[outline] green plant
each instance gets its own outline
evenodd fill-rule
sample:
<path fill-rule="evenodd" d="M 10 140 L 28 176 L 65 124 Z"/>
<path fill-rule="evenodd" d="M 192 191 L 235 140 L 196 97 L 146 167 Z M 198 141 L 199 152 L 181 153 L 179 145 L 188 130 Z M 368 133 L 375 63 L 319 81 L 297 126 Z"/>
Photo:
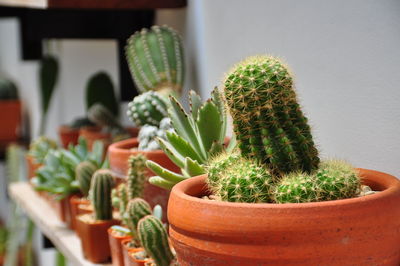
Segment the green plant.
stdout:
<path fill-rule="evenodd" d="M 160 122 L 163 118 L 167 116 L 167 105 L 165 101 L 162 96 L 158 95 L 158 93 L 153 91 L 147 91 L 135 97 L 128 105 L 128 109 L 127 114 L 130 120 L 137 126 L 142 126 L 146 125 L 159 126 Z"/>
<path fill-rule="evenodd" d="M 83 127 L 87 127 L 96 125 L 92 122 L 86 117 L 81 117 L 83 118 L 78 118 L 72 121 L 69 125 L 71 128 L 75 129 L 79 129 Z"/>
<path fill-rule="evenodd" d="M 126 57 L 132 77 L 136 85 L 141 92 L 152 90 L 168 94 L 175 93 L 179 94 L 182 88 L 184 79 L 184 62 L 182 42 L 180 37 L 176 31 L 167 26 L 154 26 L 150 29 L 144 29 L 132 35 L 127 41 L 125 49 Z"/>
<path fill-rule="evenodd" d="M 7 79 L 0 78 L 0 100 L 16 100 L 19 98 L 18 94 L 18 90 L 17 88 L 13 82 Z"/>
<path fill-rule="evenodd" d="M 122 183 L 112 190 L 112 203 L 113 207 L 117 209 L 122 217 L 122 220 L 126 225 L 123 215 L 126 209 L 128 202 L 129 198 L 128 197 L 126 184 L 124 183 Z"/>
<path fill-rule="evenodd" d="M 209 163 L 207 183 L 209 188 L 213 194 L 223 201 L 236 202 L 245 202 L 252 203 L 271 202 L 271 191 L 273 184 L 273 177 L 265 167 L 255 161 L 244 158 L 237 154 L 222 154 L 214 159 Z"/>
<path fill-rule="evenodd" d="M 88 112 L 88 116 L 89 120 L 99 126 L 104 127 L 111 131 L 115 129 L 119 131 L 124 131 L 123 127 L 122 126 L 118 120 L 106 107 L 99 103 L 95 103 L 89 108 Z"/>
<path fill-rule="evenodd" d="M 256 159 L 268 166 L 274 173 L 283 174 L 298 171 L 311 172 L 317 169 L 319 163 L 318 152 L 315 147 L 307 120 L 297 102 L 292 76 L 289 70 L 279 59 L 268 56 L 259 56 L 249 58 L 238 64 L 230 71 L 224 83 L 225 98 L 233 119 L 234 129 L 242 155 L 246 157 Z"/>
<path fill-rule="evenodd" d="M 171 132 L 173 131 L 170 120 L 167 116 L 165 118 L 161 120 L 159 126 L 155 126 L 147 125 L 142 126 L 138 134 L 138 142 L 139 140 L 138 150 L 143 151 L 159 150 L 160 149 L 159 140 L 160 139 L 166 140 L 166 134 L 167 132 Z"/>
<path fill-rule="evenodd" d="M 44 162 L 45 158 L 49 151 L 56 149 L 58 148 L 57 143 L 53 140 L 43 136 L 42 136 L 30 143 L 28 154 L 30 156 L 34 159 L 34 162 L 38 164 L 42 164 Z"/>
<path fill-rule="evenodd" d="M 110 77 L 107 73 L 103 72 L 97 72 L 89 78 L 86 87 L 86 106 L 87 112 L 95 104 L 100 104 L 104 106 L 108 111 L 112 113 L 113 117 L 118 117 L 119 111 L 119 107 L 114 91 L 114 87 L 112 81 Z"/>
<path fill-rule="evenodd" d="M 41 103 L 42 115 L 39 128 L 39 135 L 44 135 L 45 131 L 45 127 L 47 119 L 47 116 L 51 100 L 57 82 L 59 70 L 59 65 L 57 60 L 54 56 L 47 55 L 41 60 L 39 72 L 40 87 Z"/>
<path fill-rule="evenodd" d="M 158 164 L 152 161 L 147 161 L 147 166 L 159 176 L 150 177 L 149 182 L 154 185 L 168 189 L 170 189 L 177 183 L 190 177 L 206 173 L 205 166 L 212 157 L 225 150 L 224 143 L 226 135 L 226 127 L 227 123 L 223 100 L 216 87 L 212 93 L 212 97 L 202 104 L 201 97 L 193 91 L 189 92 L 190 106 L 190 113 L 186 112 L 178 101 L 174 97 L 170 96 L 170 104 L 168 110 L 172 125 L 175 132 L 166 132 L 166 140 L 158 139 L 161 148 L 174 163 L 181 168 L 182 174 L 174 173 L 162 167 Z M 235 142 L 233 138 L 226 150 L 230 151 L 234 148 Z"/>
<path fill-rule="evenodd" d="M 293 172 L 295 173 L 290 173 L 284 176 L 276 186 L 273 192 L 274 201 L 277 203 L 299 203 L 312 202 L 319 201 L 315 179 L 312 175 L 305 173 L 297 172 Z"/>
<path fill-rule="evenodd" d="M 147 215 L 148 215 L 152 214 L 152 210 L 149 204 L 144 200 L 140 198 L 136 198 L 129 200 L 126 212 L 124 216 L 125 216 L 128 228 L 129 228 L 133 237 L 133 241 L 136 241 L 136 244 L 139 240 L 138 237 L 137 228 L 139 220 Z"/>
<path fill-rule="evenodd" d="M 172 261 L 174 260 L 174 256 L 171 250 L 168 240 L 168 236 L 166 230 L 161 221 L 152 215 L 148 215 L 141 219 L 138 224 L 138 232 L 140 241 L 147 254 L 152 258 L 157 266 L 169 266 Z"/>
<path fill-rule="evenodd" d="M 94 208 L 94 216 L 95 220 L 112 220 L 113 216 L 112 215 L 112 208 L 111 191 L 114 185 L 113 177 L 110 170 L 104 169 L 100 169 L 94 173 L 90 191 L 91 198 L 91 202 Z"/>
<path fill-rule="evenodd" d="M 128 161 L 129 167 L 127 181 L 128 198 L 131 199 L 137 198 L 142 196 L 145 183 L 147 178 L 146 173 L 147 169 L 145 164 L 147 160 L 145 156 L 141 154 L 137 154 L 139 155 L 132 155 L 130 156 Z"/>
<path fill-rule="evenodd" d="M 90 189 L 90 185 L 92 177 L 94 173 L 98 168 L 95 164 L 89 161 L 82 161 L 76 166 L 75 171 L 76 180 L 77 180 L 79 184 L 79 188 L 81 192 L 84 197 L 87 197 Z"/>

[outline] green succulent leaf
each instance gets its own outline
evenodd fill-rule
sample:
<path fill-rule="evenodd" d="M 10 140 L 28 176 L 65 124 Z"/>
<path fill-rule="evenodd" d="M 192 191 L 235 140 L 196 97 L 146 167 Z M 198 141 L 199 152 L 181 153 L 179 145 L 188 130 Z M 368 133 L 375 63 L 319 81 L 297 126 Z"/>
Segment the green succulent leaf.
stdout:
<path fill-rule="evenodd" d="M 219 141 L 221 137 L 221 131 L 223 130 L 222 125 L 223 121 L 221 121 L 220 114 L 218 109 L 216 105 L 210 100 L 209 100 L 200 108 L 198 116 L 197 125 L 203 146 L 206 151 L 209 151 L 215 141 Z"/>
<path fill-rule="evenodd" d="M 218 89 L 218 87 L 215 87 L 211 94 L 212 96 L 212 98 L 211 98 L 213 102 L 217 107 L 219 111 L 221 119 L 222 119 L 222 128 L 220 138 L 221 141 L 223 141 L 226 135 L 227 121 L 226 111 L 225 107 L 225 103 L 221 94 Z"/>
<path fill-rule="evenodd" d="M 150 177 L 149 182 L 150 184 L 169 190 L 171 190 L 175 183 L 168 181 L 159 176 L 152 176 L 154 177 Z"/>
<path fill-rule="evenodd" d="M 185 140 L 174 132 L 167 132 L 166 135 L 168 141 L 177 153 L 178 153 L 184 157 L 189 157 L 200 162 L 201 163 L 205 163 L 206 158 L 204 158 L 194 150 L 192 146 Z"/>
<path fill-rule="evenodd" d="M 157 140 L 161 149 L 162 149 L 171 160 L 173 162 L 179 167 L 182 168 L 184 167 L 184 157 L 178 152 L 175 149 L 171 144 L 164 140 L 160 138 L 157 138 Z"/>
<path fill-rule="evenodd" d="M 198 163 L 197 161 L 193 160 L 190 158 L 186 157 L 185 164 L 185 168 L 184 168 L 187 173 L 191 176 L 197 176 L 203 174 L 207 173 L 206 172 L 203 166 Z"/>
<path fill-rule="evenodd" d="M 157 175 L 170 182 L 177 183 L 186 179 L 184 176 L 177 174 L 164 168 L 158 164 L 152 161 L 148 160 L 146 163 L 146 166 L 150 169 Z"/>
<path fill-rule="evenodd" d="M 189 98 L 191 111 L 192 117 L 195 121 L 196 120 L 198 115 L 198 111 L 202 105 L 202 102 L 201 98 L 195 91 L 191 90 L 189 92 Z"/>
<path fill-rule="evenodd" d="M 214 156 L 222 152 L 223 150 L 224 152 L 224 147 L 222 143 L 218 141 L 214 141 L 209 151 L 209 155 L 212 156 Z"/>

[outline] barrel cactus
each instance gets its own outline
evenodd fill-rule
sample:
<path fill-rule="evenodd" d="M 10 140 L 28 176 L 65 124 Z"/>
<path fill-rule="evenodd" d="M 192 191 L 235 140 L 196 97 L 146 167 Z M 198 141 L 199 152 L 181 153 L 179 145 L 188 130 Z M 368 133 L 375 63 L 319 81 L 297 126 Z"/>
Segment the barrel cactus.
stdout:
<path fill-rule="evenodd" d="M 0 100 L 17 100 L 18 98 L 18 92 L 17 88 L 14 83 L 7 79 L 0 78 Z"/>
<path fill-rule="evenodd" d="M 279 59 L 268 56 L 259 56 L 249 58 L 238 64 L 229 72 L 224 83 L 225 98 L 233 119 L 233 124 L 239 147 L 243 156 L 256 159 L 267 166 L 276 174 L 283 174 L 295 171 L 311 172 L 318 168 L 319 161 L 318 152 L 315 147 L 310 128 L 304 115 L 297 101 L 293 83 L 293 78 L 287 67 Z"/>
<path fill-rule="evenodd" d="M 137 228 L 140 241 L 147 254 L 153 259 L 156 265 L 161 266 L 169 266 L 172 261 L 174 260 L 174 256 L 171 250 L 168 240 L 168 236 L 166 230 L 161 221 L 152 215 L 148 215 L 141 219 L 138 224 L 138 228 Z"/>
<path fill-rule="evenodd" d="M 78 181 L 80 190 L 83 196 L 87 197 L 89 192 L 92 177 L 95 171 L 98 169 L 96 165 L 89 161 L 83 161 L 78 164 L 75 170 L 75 174 L 77 181 Z"/>
<path fill-rule="evenodd" d="M 157 92 L 149 91 L 135 97 L 128 105 L 127 115 L 132 122 L 137 126 L 150 125 L 155 126 L 159 126 L 160 122 L 163 118 L 167 116 L 167 106 L 165 100 Z"/>
<path fill-rule="evenodd" d="M 302 203 L 319 201 L 315 180 L 314 176 L 310 175 L 306 173 L 298 173 L 294 172 L 296 173 L 291 173 L 283 177 L 279 184 L 277 184 L 273 193 L 273 196 L 276 203 Z"/>
<path fill-rule="evenodd" d="M 95 220 L 113 220 L 112 211 L 112 206 L 111 191 L 114 185 L 113 177 L 110 171 L 105 169 L 100 169 L 95 172 L 92 178 L 90 196 L 91 194 L 91 202 L 94 208 L 94 216 Z"/>
<path fill-rule="evenodd" d="M 182 42 L 180 37 L 176 31 L 167 26 L 154 26 L 149 29 L 144 29 L 133 34 L 127 41 L 125 51 L 127 60 L 132 77 L 139 91 L 144 92 L 150 90 L 158 91 L 166 94 L 177 93 L 179 94 L 182 88 L 184 79 L 184 60 Z"/>
<path fill-rule="evenodd" d="M 128 203 L 126 213 L 125 213 L 127 224 L 135 241 L 138 241 L 137 228 L 138 223 L 140 219 L 148 215 L 152 214 L 152 210 L 149 204 L 144 200 L 140 198 L 134 198 L 136 199 L 131 199 Z"/>

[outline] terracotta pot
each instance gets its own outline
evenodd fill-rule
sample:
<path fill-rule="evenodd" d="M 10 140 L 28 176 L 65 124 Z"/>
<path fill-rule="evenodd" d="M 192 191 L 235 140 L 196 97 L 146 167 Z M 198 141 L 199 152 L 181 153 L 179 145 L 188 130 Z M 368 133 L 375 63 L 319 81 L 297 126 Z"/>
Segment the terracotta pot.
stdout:
<path fill-rule="evenodd" d="M 400 265 L 400 181 L 388 174 L 370 170 L 359 169 L 363 179 L 363 183 L 380 192 L 375 194 L 356 198 L 332 201 L 295 204 L 258 204 L 221 202 L 199 199 L 207 193 L 204 175 L 188 179 L 176 185 L 172 190 L 169 204 L 168 215 L 170 226 L 170 237 L 177 254 L 180 265 L 331 265 Z"/>
<path fill-rule="evenodd" d="M 128 245 L 131 241 L 131 239 L 124 239 L 126 240 L 122 240 L 121 243 L 123 255 L 124 266 L 139 266 L 144 265 L 144 262 L 146 261 L 137 260 L 132 256 L 130 255 L 143 250 L 143 248 L 132 248 L 128 247 Z"/>
<path fill-rule="evenodd" d="M 26 155 L 25 157 L 27 164 L 27 172 L 28 178 L 29 180 L 33 178 L 36 174 L 35 175 L 36 170 L 40 168 L 42 165 L 43 164 L 39 164 L 35 163 L 33 157 Z"/>
<path fill-rule="evenodd" d="M 111 252 L 112 264 L 114 266 L 124 266 L 123 250 L 121 242 L 124 240 L 130 240 L 132 237 L 129 235 L 119 236 L 121 235 L 116 234 L 115 229 L 114 231 L 112 227 L 108 229 L 108 233 L 110 248 Z"/>
<path fill-rule="evenodd" d="M 101 263 L 109 261 L 111 255 L 110 251 L 110 247 L 108 239 L 108 235 L 107 231 L 109 227 L 119 224 L 118 220 L 98 221 L 93 221 L 93 216 L 90 214 L 80 215 L 77 219 L 77 227 L 80 233 L 81 243 L 84 257 L 88 260 L 94 263 Z"/>
<path fill-rule="evenodd" d="M 79 129 L 71 128 L 72 127 L 65 125 L 61 125 L 63 126 L 60 126 L 58 131 L 59 135 L 62 145 L 64 148 L 68 148 L 69 144 L 77 145 L 78 143 L 79 133 Z"/>
<path fill-rule="evenodd" d="M 18 140 L 20 136 L 21 116 L 21 102 L 18 100 L 0 100 L 0 114 L 2 114 L 0 134 L 0 141 L 12 142 Z"/>
<path fill-rule="evenodd" d="M 174 172 L 180 172 L 180 168 L 175 165 L 167 156 L 162 150 L 150 151 L 143 151 L 131 150 L 139 145 L 137 138 L 133 138 L 131 139 L 125 140 L 114 143 L 109 147 L 108 152 L 109 155 L 110 169 L 118 176 L 126 177 L 129 167 L 128 160 L 131 155 L 143 154 L 147 159 L 154 161 L 164 167 Z M 144 190 L 144 199 L 149 202 L 152 207 L 158 204 L 161 205 L 164 211 L 167 210 L 168 199 L 169 195 L 169 191 L 152 185 L 150 183 L 146 182 Z M 148 177 L 156 175 L 148 169 Z M 166 214 L 162 217 L 166 218 Z"/>
<path fill-rule="evenodd" d="M 56 195 L 48 194 L 47 200 L 48 200 L 50 204 L 56 212 L 56 213 L 60 220 L 64 222 L 71 230 L 72 228 L 72 220 L 71 211 L 70 200 L 73 195 L 70 195 L 60 200 L 56 199 L 57 197 Z"/>
<path fill-rule="evenodd" d="M 70 199 L 70 209 L 71 225 L 72 229 L 77 231 L 76 228 L 76 217 L 79 215 L 87 213 L 91 213 L 89 212 L 85 212 L 78 208 L 80 204 L 81 205 L 89 205 L 90 203 L 90 201 L 88 199 L 80 197 L 79 195 L 72 195 Z"/>

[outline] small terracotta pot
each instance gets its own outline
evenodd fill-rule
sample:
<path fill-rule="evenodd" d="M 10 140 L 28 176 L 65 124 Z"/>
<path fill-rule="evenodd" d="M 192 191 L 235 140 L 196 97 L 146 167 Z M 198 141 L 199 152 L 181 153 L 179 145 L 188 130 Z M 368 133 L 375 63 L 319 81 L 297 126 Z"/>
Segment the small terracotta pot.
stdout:
<path fill-rule="evenodd" d="M 134 257 L 135 253 L 136 253 L 143 250 L 143 248 L 140 248 L 140 249 L 129 251 L 131 252 L 128 252 L 129 259 L 130 263 L 126 266 L 144 266 L 148 261 L 149 263 L 150 259 L 146 259 L 142 260 L 137 259 Z"/>
<path fill-rule="evenodd" d="M 143 248 L 132 248 L 128 247 L 128 245 L 131 241 L 131 239 L 124 239 L 126 240 L 122 240 L 121 243 L 123 255 L 124 266 L 135 266 L 144 265 L 144 262 L 143 264 L 139 264 L 141 261 L 136 260 L 133 256 L 130 255 L 133 253 L 138 252 L 143 250 Z"/>
<path fill-rule="evenodd" d="M 77 145 L 78 143 L 79 133 L 79 129 L 71 128 L 72 127 L 65 125 L 61 125 L 63 126 L 60 126 L 58 131 L 59 135 L 62 145 L 64 148 L 68 148 L 69 144 Z"/>
<path fill-rule="evenodd" d="M 180 265 L 354 265 L 400 265 L 400 181 L 391 175 L 371 170 L 360 169 L 363 183 L 380 192 L 372 195 L 342 200 L 308 203 L 276 204 L 256 204 L 223 202 L 200 199 L 200 197 L 208 194 L 205 182 L 205 175 L 188 179 L 176 185 L 172 190 L 169 204 L 168 215 L 170 226 L 170 237 L 177 254 Z"/>
<path fill-rule="evenodd" d="M 1 122 L 0 137 L 0 141 L 8 142 L 12 142 L 18 140 L 20 136 L 21 116 L 21 102 L 18 100 L 0 100 L 0 114 L 2 114 Z"/>
<path fill-rule="evenodd" d="M 132 237 L 129 235 L 121 236 L 115 233 L 115 229 L 114 231 L 111 227 L 108 229 L 108 233 L 110 248 L 111 252 L 112 264 L 114 266 L 124 266 L 123 250 L 121 242 L 125 240 L 130 240 Z"/>
<path fill-rule="evenodd" d="M 143 154 L 147 159 L 154 161 L 164 167 L 171 171 L 179 173 L 181 169 L 175 165 L 162 150 L 150 151 L 143 151 L 131 150 L 139 145 L 137 137 L 131 139 L 125 140 L 114 143 L 109 147 L 108 152 L 109 156 L 110 168 L 117 176 L 126 176 L 129 168 L 128 160 L 131 155 Z M 168 199 L 169 195 L 169 191 L 155 186 L 150 184 L 151 183 L 146 182 L 144 190 L 144 199 L 149 202 L 152 207 L 158 204 L 161 205 L 164 211 L 167 210 Z M 149 177 L 155 175 L 154 173 L 149 170 L 147 174 Z M 163 215 L 164 219 L 166 218 L 166 215 Z"/>
<path fill-rule="evenodd" d="M 26 155 L 25 157 L 27 164 L 27 172 L 28 178 L 29 180 L 33 178 L 36 174 L 35 175 L 36 170 L 37 170 L 43 165 L 41 164 L 35 163 L 33 157 L 29 156 L 31 155 Z"/>
<path fill-rule="evenodd" d="M 70 200 L 73 195 L 70 195 L 60 200 L 56 199 L 57 195 L 48 194 L 47 200 L 48 200 L 50 204 L 56 212 L 59 219 L 65 223 L 70 229 L 74 229 L 72 227 L 72 222 L 71 209 Z"/>
<path fill-rule="evenodd" d="M 79 209 L 79 205 L 89 205 L 90 203 L 90 201 L 88 199 L 80 197 L 79 195 L 72 195 L 70 199 L 70 210 L 71 222 L 71 226 L 73 230 L 76 230 L 76 217 L 79 215 L 87 213 L 91 213 L 89 212 L 84 212 Z"/>
<path fill-rule="evenodd" d="M 111 255 L 110 248 L 107 231 L 109 227 L 119 224 L 119 221 L 115 220 L 101 221 L 93 221 L 93 216 L 90 214 L 86 214 L 78 216 L 77 221 L 77 227 L 80 233 L 81 243 L 84 256 L 86 259 L 94 263 L 101 263 L 109 261 Z"/>

